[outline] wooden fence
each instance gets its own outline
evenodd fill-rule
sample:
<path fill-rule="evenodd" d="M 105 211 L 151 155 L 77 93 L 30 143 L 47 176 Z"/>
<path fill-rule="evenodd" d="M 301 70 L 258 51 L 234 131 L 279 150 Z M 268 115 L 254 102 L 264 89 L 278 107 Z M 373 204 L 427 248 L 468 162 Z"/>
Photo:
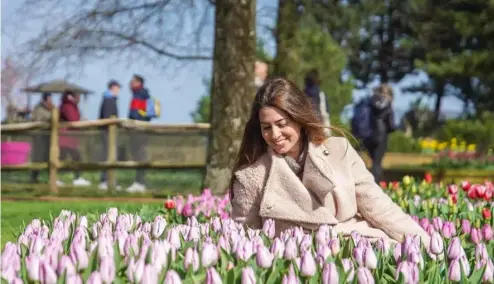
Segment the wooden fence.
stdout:
<path fill-rule="evenodd" d="M 59 170 L 108 170 L 108 180 L 110 188 L 114 188 L 115 174 L 114 169 L 134 169 L 141 168 L 164 169 L 181 169 L 204 168 L 207 137 L 209 132 L 210 124 L 179 124 L 175 125 L 165 124 L 153 124 L 146 122 L 114 118 L 87 121 L 67 122 L 60 122 L 58 110 L 53 108 L 51 123 L 45 122 L 32 122 L 8 124 L 1 125 L 2 140 L 10 140 L 9 137 L 30 132 L 35 132 L 41 130 L 49 130 L 49 157 L 48 162 L 31 162 L 19 165 L 1 165 L 1 171 L 49 170 L 49 184 L 51 192 L 58 192 L 57 177 Z M 179 150 L 168 147 L 170 149 L 158 149 L 166 152 L 163 158 L 159 160 L 137 161 L 117 161 L 117 133 L 119 128 L 170 136 L 194 132 L 204 138 L 196 144 L 200 149 L 184 149 L 190 154 L 188 159 L 176 154 Z M 60 160 L 59 138 L 61 129 L 79 130 L 72 132 L 82 135 L 96 129 L 101 132 L 103 127 L 108 129 L 108 148 L 106 161 L 97 162 L 93 161 L 83 162 L 64 162 Z M 194 139 L 197 140 L 197 134 Z"/>

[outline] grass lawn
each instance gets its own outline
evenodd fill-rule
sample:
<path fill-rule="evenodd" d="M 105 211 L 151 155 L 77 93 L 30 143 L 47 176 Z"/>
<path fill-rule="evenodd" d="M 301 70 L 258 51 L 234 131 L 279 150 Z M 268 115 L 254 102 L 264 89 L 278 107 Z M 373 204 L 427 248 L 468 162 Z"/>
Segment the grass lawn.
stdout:
<path fill-rule="evenodd" d="M 148 190 L 146 194 L 140 194 L 140 196 L 157 197 L 161 198 L 170 195 L 181 194 L 185 195 L 189 193 L 197 194 L 201 192 L 202 186 L 203 173 L 198 170 L 150 170 L 146 172 L 146 183 Z M 14 172 L 2 172 L 1 179 L 3 197 L 14 196 L 39 196 L 50 195 L 48 184 L 48 172 L 40 172 L 39 184 L 34 184 L 30 183 L 30 172 L 26 171 L 16 171 Z M 67 186 L 59 188 L 58 196 L 78 196 L 82 197 L 95 196 L 129 196 L 130 194 L 123 192 L 101 192 L 98 188 L 100 172 L 94 172 L 87 171 L 82 173 L 82 176 L 92 182 L 92 186 L 86 187 L 75 187 L 71 186 L 73 176 L 71 172 L 59 172 L 59 179 L 66 183 Z M 116 170 L 118 184 L 124 188 L 132 184 L 135 174 L 135 170 Z"/>
<path fill-rule="evenodd" d="M 134 202 L 83 201 L 46 202 L 40 201 L 1 201 L 1 249 L 3 250 L 4 246 L 7 241 L 15 241 L 14 232 L 17 233 L 24 224 L 28 224 L 31 220 L 36 218 L 49 220 L 50 216 L 50 212 L 54 216 L 58 216 L 61 210 L 65 209 L 82 214 L 105 212 L 108 207 L 118 207 L 119 211 L 123 211 L 131 213 L 137 213 L 145 205 L 158 210 L 162 205 L 163 200 L 157 199 L 155 202 L 151 201 L 145 204 Z"/>

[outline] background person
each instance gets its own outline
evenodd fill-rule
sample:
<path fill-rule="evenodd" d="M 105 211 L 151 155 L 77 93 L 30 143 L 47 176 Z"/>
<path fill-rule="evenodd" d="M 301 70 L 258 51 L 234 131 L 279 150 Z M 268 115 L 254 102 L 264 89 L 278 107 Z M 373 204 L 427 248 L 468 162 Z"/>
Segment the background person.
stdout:
<path fill-rule="evenodd" d="M 114 116 L 118 118 L 118 109 L 117 100 L 121 89 L 121 85 L 115 80 L 111 80 L 108 84 L 107 89 L 103 94 L 100 110 L 99 119 L 105 119 L 110 118 Z M 109 147 L 108 146 L 108 127 L 106 126 L 102 128 L 101 135 L 101 142 L 102 150 L 101 157 L 103 161 L 107 161 Z M 103 170 L 101 174 L 100 180 L 99 189 L 104 190 L 108 190 L 108 170 Z M 118 185 L 116 189 L 121 189 Z"/>
<path fill-rule="evenodd" d="M 72 161 L 78 162 L 82 161 L 81 153 L 78 148 L 79 146 L 79 138 L 69 134 L 74 130 L 65 129 L 60 129 L 59 145 L 60 149 L 60 160 L 64 160 L 69 157 L 70 157 Z M 80 121 L 81 115 L 78 106 L 80 99 L 80 95 L 71 91 L 67 91 L 63 93 L 60 109 L 60 122 L 67 122 Z M 80 171 L 75 169 L 74 173 L 73 186 L 88 186 L 92 183 L 81 177 Z M 64 185 L 60 181 L 58 185 Z"/>

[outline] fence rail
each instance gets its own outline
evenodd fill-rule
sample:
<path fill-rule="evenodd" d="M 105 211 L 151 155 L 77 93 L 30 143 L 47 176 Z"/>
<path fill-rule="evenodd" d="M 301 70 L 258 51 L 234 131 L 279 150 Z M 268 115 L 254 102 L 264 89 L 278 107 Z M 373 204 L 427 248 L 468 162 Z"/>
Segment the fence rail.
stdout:
<path fill-rule="evenodd" d="M 137 130 L 141 133 L 145 132 L 161 135 L 169 135 L 180 134 L 186 136 L 192 133 L 197 133 L 206 139 L 209 132 L 210 125 L 205 123 L 189 124 L 153 124 L 146 122 L 114 118 L 85 121 L 69 122 L 60 122 L 58 110 L 53 108 L 50 122 L 27 122 L 1 125 L 2 141 L 5 136 L 23 134 L 27 132 L 37 132 L 49 130 L 49 157 L 47 162 L 30 162 L 22 164 L 8 165 L 1 164 L 1 171 L 49 170 L 49 185 L 52 192 L 58 192 L 57 181 L 58 170 L 107 170 L 109 187 L 114 188 L 115 174 L 114 169 L 136 169 L 140 168 L 159 169 L 182 169 L 203 168 L 205 164 L 205 143 L 202 143 L 202 155 L 192 152 L 193 159 L 185 159 L 173 149 L 169 149 L 161 156 L 165 158 L 157 161 L 118 161 L 117 156 L 118 148 L 117 133 L 120 128 L 131 130 Z M 59 138 L 61 129 L 84 130 L 71 133 L 64 132 L 63 135 L 69 135 L 82 136 L 87 135 L 91 131 L 100 131 L 104 127 L 107 134 L 108 146 L 106 161 L 98 162 L 65 162 L 60 160 Z"/>

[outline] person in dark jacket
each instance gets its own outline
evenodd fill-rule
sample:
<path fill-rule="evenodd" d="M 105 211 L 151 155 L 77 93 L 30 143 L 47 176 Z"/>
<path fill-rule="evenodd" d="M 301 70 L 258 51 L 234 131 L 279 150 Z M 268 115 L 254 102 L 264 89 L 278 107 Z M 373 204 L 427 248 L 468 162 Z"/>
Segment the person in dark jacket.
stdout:
<path fill-rule="evenodd" d="M 71 130 L 67 129 L 60 129 L 59 145 L 60 149 L 60 159 L 64 160 L 68 157 L 70 157 L 72 161 L 80 162 L 82 159 L 81 154 L 78 148 L 79 146 L 79 139 L 72 134 L 70 134 Z M 60 122 L 67 122 L 80 121 L 81 115 L 78 106 L 79 101 L 80 103 L 80 95 L 75 93 L 71 91 L 65 91 L 62 97 L 62 102 L 60 106 Z M 74 176 L 73 185 L 78 186 L 88 186 L 92 184 L 89 181 L 81 177 L 79 170 L 74 171 Z"/>
<path fill-rule="evenodd" d="M 49 162 L 49 157 L 50 137 L 49 132 L 44 131 L 40 133 L 33 136 L 33 143 L 32 162 Z M 52 111 L 54 107 L 52 99 L 52 95 L 49 93 L 43 93 L 41 101 L 35 106 L 31 114 L 31 120 L 39 122 L 46 122 L 51 123 Z M 38 182 L 39 170 L 33 170 L 31 173 L 31 180 L 34 184 Z"/>
<path fill-rule="evenodd" d="M 132 98 L 129 113 L 129 119 L 141 121 L 150 121 L 151 119 L 145 115 L 147 101 L 150 97 L 148 90 L 144 86 L 144 78 L 138 75 L 134 75 L 130 83 L 132 94 Z M 146 149 L 147 145 L 147 138 L 146 134 L 137 130 L 133 130 L 129 132 L 131 154 L 132 154 L 134 161 L 146 161 L 147 159 Z M 129 192 L 144 192 L 146 189 L 144 179 L 145 181 L 145 171 L 142 169 L 137 169 L 136 172 L 135 182 L 126 190 Z"/>
<path fill-rule="evenodd" d="M 382 161 L 387 149 L 388 135 L 396 130 L 396 126 L 394 120 L 394 113 L 392 108 L 393 94 L 392 87 L 386 84 L 382 84 L 374 90 L 374 94 L 370 97 L 370 102 L 372 110 L 372 117 L 373 133 L 371 137 L 364 139 L 363 143 L 369 153 L 372 160 L 372 164 L 371 171 L 377 183 L 381 180 L 382 172 Z"/>
<path fill-rule="evenodd" d="M 304 91 L 307 96 L 311 99 L 314 111 L 318 114 L 322 123 L 327 127 L 326 133 L 328 134 L 330 133 L 329 129 L 330 125 L 329 108 L 329 103 L 326 96 L 320 87 L 319 75 L 317 70 L 314 69 L 307 73 L 305 80 L 305 86 Z"/>
<path fill-rule="evenodd" d="M 118 111 L 117 102 L 118 96 L 120 92 L 121 86 L 117 81 L 111 80 L 108 84 L 107 90 L 103 93 L 103 97 L 100 109 L 99 119 L 105 119 L 113 117 L 118 117 Z M 108 127 L 103 127 L 101 134 L 101 139 L 102 149 L 101 158 L 103 161 L 107 161 L 108 153 Z M 107 170 L 103 170 L 101 174 L 100 180 L 99 189 L 104 190 L 108 190 Z M 118 185 L 116 189 L 119 189 Z"/>

